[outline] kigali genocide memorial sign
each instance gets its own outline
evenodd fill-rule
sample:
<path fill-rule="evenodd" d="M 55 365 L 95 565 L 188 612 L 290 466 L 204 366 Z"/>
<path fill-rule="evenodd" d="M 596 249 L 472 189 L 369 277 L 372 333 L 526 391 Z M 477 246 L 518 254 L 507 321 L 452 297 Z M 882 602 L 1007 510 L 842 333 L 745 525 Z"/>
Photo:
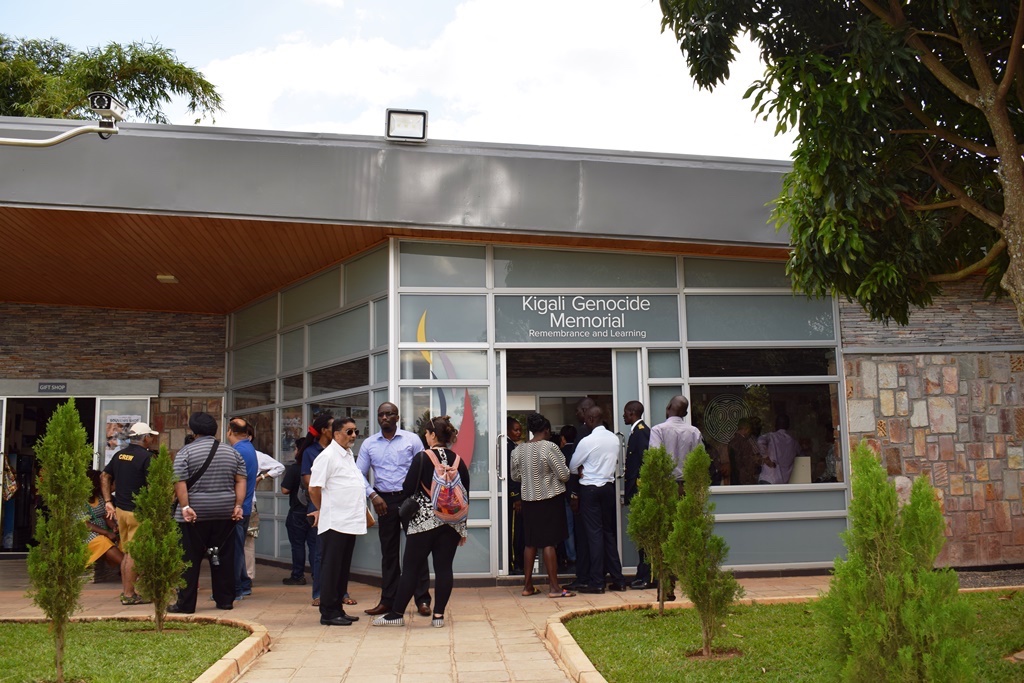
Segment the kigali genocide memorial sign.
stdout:
<path fill-rule="evenodd" d="M 495 295 L 496 342 L 632 342 L 679 341 L 678 297 L 674 295 L 583 295 L 560 294 L 556 295 Z"/>

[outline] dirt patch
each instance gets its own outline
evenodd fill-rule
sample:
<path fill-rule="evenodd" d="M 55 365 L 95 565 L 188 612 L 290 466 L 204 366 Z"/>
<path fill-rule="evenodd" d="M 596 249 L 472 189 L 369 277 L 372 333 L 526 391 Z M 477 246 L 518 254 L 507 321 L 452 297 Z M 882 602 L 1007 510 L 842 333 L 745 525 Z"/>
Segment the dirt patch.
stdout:
<path fill-rule="evenodd" d="M 705 656 L 702 649 L 691 652 L 686 655 L 687 659 L 693 661 L 715 661 L 728 660 L 744 655 L 741 650 L 733 648 L 712 648 L 711 656 Z"/>

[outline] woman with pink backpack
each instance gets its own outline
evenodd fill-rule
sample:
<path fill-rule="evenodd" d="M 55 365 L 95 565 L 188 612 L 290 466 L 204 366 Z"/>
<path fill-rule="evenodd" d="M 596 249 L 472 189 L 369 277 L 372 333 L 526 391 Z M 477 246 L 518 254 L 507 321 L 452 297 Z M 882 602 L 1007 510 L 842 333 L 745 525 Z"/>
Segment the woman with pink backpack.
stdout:
<path fill-rule="evenodd" d="M 431 625 L 438 628 L 444 627 L 444 613 L 454 585 L 453 564 L 456 549 L 466 542 L 467 532 L 469 473 L 464 461 L 449 447 L 455 442 L 458 431 L 447 416 L 430 418 L 425 429 L 425 441 L 429 448 L 414 456 L 403 486 L 404 501 L 399 513 L 407 527 L 401 579 L 391 611 L 372 621 L 373 626 L 404 626 L 404 612 L 413 596 L 419 568 L 431 555 L 435 577 L 435 597 Z"/>

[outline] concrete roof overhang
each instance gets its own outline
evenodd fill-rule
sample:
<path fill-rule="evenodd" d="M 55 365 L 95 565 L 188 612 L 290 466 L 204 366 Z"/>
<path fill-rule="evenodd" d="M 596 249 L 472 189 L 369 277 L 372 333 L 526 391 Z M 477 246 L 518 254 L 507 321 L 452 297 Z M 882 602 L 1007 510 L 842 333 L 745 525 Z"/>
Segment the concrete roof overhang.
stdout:
<path fill-rule="evenodd" d="M 106 141 L 88 134 L 48 148 L 0 147 L 0 300 L 11 302 L 224 314 L 394 237 L 756 258 L 785 258 L 787 238 L 768 225 L 768 203 L 778 195 L 788 164 L 782 162 L 436 141 L 418 147 L 388 143 L 383 138 L 122 123 L 120 134 Z M 0 117 L 0 137 L 49 138 L 74 126 L 77 122 Z M 174 274 L 180 284 L 159 284 L 157 274 Z"/>

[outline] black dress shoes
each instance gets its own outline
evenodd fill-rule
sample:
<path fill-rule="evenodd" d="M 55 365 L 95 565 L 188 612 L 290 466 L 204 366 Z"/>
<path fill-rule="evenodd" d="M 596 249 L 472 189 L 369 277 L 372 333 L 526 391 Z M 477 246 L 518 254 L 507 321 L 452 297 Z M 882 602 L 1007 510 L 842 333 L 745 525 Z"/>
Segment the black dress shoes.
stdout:
<path fill-rule="evenodd" d="M 350 621 L 350 622 L 354 622 L 359 621 L 360 617 L 347 614 L 348 613 L 342 613 L 342 618 L 344 618 Z"/>
<path fill-rule="evenodd" d="M 628 587 L 626 583 L 612 583 L 608 585 L 608 590 L 618 592 L 627 591 Z"/>
<path fill-rule="evenodd" d="M 581 593 L 590 594 L 601 594 L 605 593 L 605 587 L 594 587 L 586 585 L 578 588 L 576 590 Z"/>
<path fill-rule="evenodd" d="M 637 590 L 643 590 L 652 588 L 656 587 L 653 584 L 642 579 L 637 579 L 630 583 L 630 588 Z"/>
<path fill-rule="evenodd" d="M 343 616 L 336 616 L 338 617 L 329 618 L 321 617 L 320 622 L 322 625 L 339 626 L 350 626 L 353 622 Z"/>
<path fill-rule="evenodd" d="M 378 603 L 375 607 L 368 609 L 364 610 L 364 613 L 371 616 L 377 616 L 381 615 L 386 614 L 391 611 L 390 605 L 386 605 L 383 603 Z"/>

